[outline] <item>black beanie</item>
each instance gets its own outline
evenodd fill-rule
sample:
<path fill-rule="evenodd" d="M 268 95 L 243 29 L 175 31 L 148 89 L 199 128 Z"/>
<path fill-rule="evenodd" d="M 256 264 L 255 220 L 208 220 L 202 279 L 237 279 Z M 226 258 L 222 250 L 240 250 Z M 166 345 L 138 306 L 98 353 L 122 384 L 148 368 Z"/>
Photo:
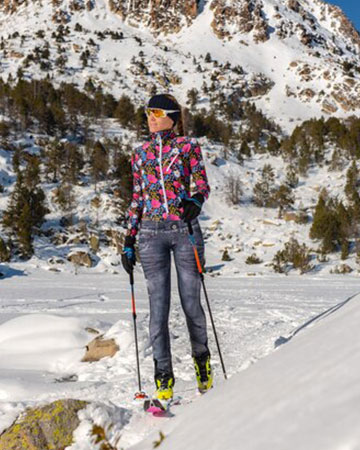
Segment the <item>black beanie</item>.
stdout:
<path fill-rule="evenodd" d="M 148 107 L 151 108 L 157 108 L 167 110 L 178 110 L 179 112 L 172 113 L 168 114 L 168 118 L 169 116 L 173 121 L 175 126 L 180 116 L 180 109 L 179 105 L 165 94 L 159 94 L 152 97 L 151 97 L 148 103 Z"/>

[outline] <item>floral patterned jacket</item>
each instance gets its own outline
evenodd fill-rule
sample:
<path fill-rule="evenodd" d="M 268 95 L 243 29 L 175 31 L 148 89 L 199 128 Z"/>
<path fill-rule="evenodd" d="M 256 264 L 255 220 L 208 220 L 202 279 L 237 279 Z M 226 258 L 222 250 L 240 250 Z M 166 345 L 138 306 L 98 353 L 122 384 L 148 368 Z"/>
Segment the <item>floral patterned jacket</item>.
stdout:
<path fill-rule="evenodd" d="M 127 235 L 135 237 L 142 219 L 159 221 L 164 219 L 179 220 L 182 213 L 181 200 L 197 193 L 201 193 L 207 200 L 210 190 L 200 147 L 195 140 L 187 137 L 179 137 L 171 129 L 155 133 L 152 133 L 149 140 L 135 150 L 131 159 L 133 178 L 133 189 L 132 200 L 127 213 L 129 217 Z"/>

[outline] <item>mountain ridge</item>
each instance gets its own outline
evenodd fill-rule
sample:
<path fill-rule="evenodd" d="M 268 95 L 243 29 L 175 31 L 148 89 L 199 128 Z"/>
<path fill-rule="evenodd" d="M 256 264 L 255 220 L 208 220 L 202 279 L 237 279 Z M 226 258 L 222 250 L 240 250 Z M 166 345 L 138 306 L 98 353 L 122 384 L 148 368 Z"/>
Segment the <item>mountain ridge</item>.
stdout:
<path fill-rule="evenodd" d="M 291 131 L 296 123 L 314 117 L 336 115 L 343 117 L 360 112 L 360 66 L 358 62 L 360 51 L 360 35 L 339 8 L 319 0 L 288 0 L 284 3 L 277 0 L 236 0 L 230 3 L 224 0 L 176 2 L 172 0 L 136 0 L 130 2 L 121 0 L 54 0 L 48 5 L 38 1 L 6 0 L 0 10 L 1 65 L 0 74 L 4 79 L 11 74 L 14 79 L 20 67 L 26 78 L 51 77 L 55 82 L 70 81 L 83 88 L 89 77 L 97 85 L 117 96 L 127 93 L 141 103 L 153 92 L 166 90 L 175 94 L 183 104 L 187 104 L 189 91 L 194 88 L 198 91 L 201 105 L 207 109 L 217 102 L 216 96 L 221 94 L 228 101 L 233 101 L 235 92 L 251 101 L 286 131 Z M 34 61 L 37 47 L 49 49 L 47 59 L 40 69 Z M 260 88 L 254 90 L 250 87 L 253 79 Z"/>

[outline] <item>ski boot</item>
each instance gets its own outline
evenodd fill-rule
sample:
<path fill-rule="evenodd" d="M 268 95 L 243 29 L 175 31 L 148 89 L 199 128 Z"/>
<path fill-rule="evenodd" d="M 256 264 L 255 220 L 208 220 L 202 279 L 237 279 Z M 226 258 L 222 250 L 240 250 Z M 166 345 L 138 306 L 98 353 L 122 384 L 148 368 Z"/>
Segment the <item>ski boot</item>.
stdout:
<path fill-rule="evenodd" d="M 161 372 L 155 375 L 155 380 L 156 390 L 152 398 L 156 398 L 162 401 L 166 401 L 166 402 L 170 401 L 173 397 L 173 387 L 175 382 L 173 374 L 169 373 Z"/>
<path fill-rule="evenodd" d="M 213 382 L 213 375 L 210 362 L 210 353 L 206 353 L 198 357 L 193 357 L 198 387 L 199 392 L 203 394 L 209 390 L 212 386 Z"/>

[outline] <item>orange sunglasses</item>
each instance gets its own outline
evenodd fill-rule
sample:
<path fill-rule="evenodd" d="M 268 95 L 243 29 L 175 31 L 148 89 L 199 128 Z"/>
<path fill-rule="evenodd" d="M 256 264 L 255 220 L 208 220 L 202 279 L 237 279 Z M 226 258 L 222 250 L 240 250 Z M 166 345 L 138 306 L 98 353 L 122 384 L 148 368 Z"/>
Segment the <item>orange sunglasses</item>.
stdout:
<path fill-rule="evenodd" d="M 152 113 L 156 118 L 165 118 L 168 114 L 177 112 L 181 112 L 178 110 L 166 110 L 158 108 L 150 108 L 146 107 L 145 109 L 145 113 L 148 118 Z"/>

